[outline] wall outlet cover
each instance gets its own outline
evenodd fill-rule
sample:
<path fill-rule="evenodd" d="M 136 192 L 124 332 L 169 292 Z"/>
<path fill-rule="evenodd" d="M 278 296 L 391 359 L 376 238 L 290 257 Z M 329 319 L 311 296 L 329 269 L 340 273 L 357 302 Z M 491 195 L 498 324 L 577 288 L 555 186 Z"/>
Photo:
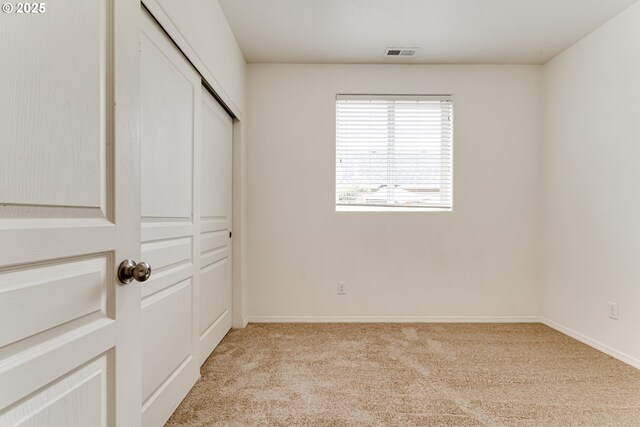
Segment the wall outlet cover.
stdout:
<path fill-rule="evenodd" d="M 609 301 L 608 306 L 608 314 L 609 318 L 616 320 L 618 320 L 619 314 L 618 304 Z"/>
<path fill-rule="evenodd" d="M 346 295 L 346 282 L 338 282 L 337 287 L 337 291 L 339 295 Z"/>

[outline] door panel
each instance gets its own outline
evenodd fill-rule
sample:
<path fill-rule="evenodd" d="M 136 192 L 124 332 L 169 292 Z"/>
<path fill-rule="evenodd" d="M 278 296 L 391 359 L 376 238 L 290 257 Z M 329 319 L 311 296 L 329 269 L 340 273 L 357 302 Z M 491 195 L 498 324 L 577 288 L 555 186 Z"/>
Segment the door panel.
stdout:
<path fill-rule="evenodd" d="M 0 226 L 16 245 L 2 245 L 0 260 L 4 264 L 15 264 L 83 254 L 98 246 L 93 241 L 82 247 L 79 243 L 78 227 L 86 227 L 91 236 L 99 239 L 101 250 L 114 249 L 115 232 L 112 191 L 113 178 L 112 157 L 113 120 L 111 108 L 113 96 L 109 89 L 114 75 L 108 63 L 113 60 L 113 52 L 107 49 L 113 30 L 107 2 L 103 0 L 79 2 L 65 0 L 38 18 L 23 19 L 18 15 L 5 15 L 0 30 L 0 55 L 3 65 L 0 70 L 0 138 L 2 145 L 0 191 Z M 70 22 L 69 16 L 83 17 Z M 68 235 L 72 242 L 62 238 Z"/>
<path fill-rule="evenodd" d="M 232 120 L 210 94 L 203 88 L 202 103 L 202 127 L 200 168 L 201 172 L 200 193 L 201 206 L 199 227 L 200 233 L 200 317 L 199 321 L 200 365 L 204 362 L 231 327 L 231 272 L 230 249 L 231 240 L 229 235 L 231 228 L 232 142 Z"/>
<path fill-rule="evenodd" d="M 162 425 L 168 418 L 198 378 L 197 347 L 194 304 L 198 291 L 198 278 L 193 276 L 200 262 L 193 255 L 198 243 L 192 238 L 197 228 L 195 192 L 197 171 L 195 160 L 198 153 L 200 90 L 201 78 L 153 19 L 144 10 L 141 23 L 142 121 L 142 216 L 142 255 L 154 267 L 154 275 L 144 286 L 142 291 L 143 369 L 142 394 L 143 404 L 143 425 Z"/>
<path fill-rule="evenodd" d="M 142 119 L 143 123 L 142 134 L 142 216 L 150 218 L 192 218 L 192 202 L 193 148 L 195 139 L 193 126 L 194 108 L 194 82 L 200 82 L 198 75 L 163 34 L 164 39 L 159 39 L 153 31 L 149 34 L 143 31 L 142 38 L 143 49 L 142 59 L 142 90 L 143 98 Z"/>
<path fill-rule="evenodd" d="M 32 427 L 77 425 L 103 427 L 108 425 L 107 402 L 113 386 L 109 380 L 107 355 L 102 355 L 96 359 L 26 399 L 15 407 L 8 411 L 0 426 Z"/>
<path fill-rule="evenodd" d="M 150 263 L 153 262 L 154 269 L 161 271 L 166 268 L 178 263 L 185 261 L 191 262 L 192 241 L 190 237 L 184 237 L 175 239 L 155 241 L 144 243 L 142 247 L 142 257 Z"/>
<path fill-rule="evenodd" d="M 106 199 L 106 181 L 103 175 L 106 171 L 107 107 L 105 96 L 109 74 L 107 44 L 111 31 L 107 24 L 107 3 L 99 0 L 77 2 L 66 0 L 52 8 L 44 15 L 22 20 L 20 15 L 5 15 L 2 20 L 2 37 L 0 41 L 2 56 L 0 99 L 5 100 L 0 121 L 4 155 L 0 157 L 0 168 L 7 179 L 0 180 L 0 200 L 4 203 L 24 207 L 31 205 L 42 207 L 71 207 L 91 211 L 104 206 Z"/>
<path fill-rule="evenodd" d="M 202 204 L 200 216 L 204 219 L 215 220 L 225 222 L 228 229 L 231 216 L 231 178 L 232 156 L 232 119 L 206 90 L 203 90 L 202 101 L 202 118 L 203 134 L 202 138 L 201 173 L 202 182 L 201 191 Z"/>
<path fill-rule="evenodd" d="M 201 270 L 201 300 L 202 304 L 200 312 L 200 330 L 201 334 L 206 334 L 210 328 L 214 327 L 216 322 L 220 320 L 222 316 L 227 314 L 229 309 L 230 289 L 228 285 L 230 271 L 229 266 L 228 257 L 225 258 L 206 267 Z M 222 333 L 221 338 L 229 330 L 221 327 Z M 210 355 L 205 352 L 204 357 Z"/>
<path fill-rule="evenodd" d="M 0 325 L 20 325 L 15 328 L 0 328 L 0 347 L 5 346 L 96 312 L 95 318 L 108 319 L 107 305 L 109 301 L 110 287 L 108 269 L 113 263 L 109 256 L 103 255 L 96 258 L 74 260 L 18 269 L 0 273 Z"/>
<path fill-rule="evenodd" d="M 142 321 L 145 333 L 143 337 L 143 359 L 146 365 L 143 371 L 143 397 L 148 397 L 184 362 L 190 358 L 192 350 L 192 342 L 191 335 L 183 332 L 191 330 L 192 314 L 192 281 L 188 279 L 175 285 L 144 300 Z"/>
<path fill-rule="evenodd" d="M 130 391 L 140 388 L 139 306 L 140 284 L 116 285 L 115 271 L 120 259 L 139 258 L 139 120 L 138 3 L 132 0 L 59 0 L 42 15 L 4 14 L 0 28 L 0 135 L 2 146 L 0 161 L 0 320 L 5 327 L 0 332 L 0 425 L 48 425 L 52 426 L 133 425 L 140 423 L 140 395 L 130 396 Z"/>

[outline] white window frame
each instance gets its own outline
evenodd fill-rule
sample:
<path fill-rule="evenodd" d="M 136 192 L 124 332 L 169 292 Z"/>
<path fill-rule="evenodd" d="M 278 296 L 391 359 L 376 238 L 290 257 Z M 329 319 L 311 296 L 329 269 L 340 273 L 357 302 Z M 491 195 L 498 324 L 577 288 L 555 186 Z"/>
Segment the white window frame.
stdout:
<path fill-rule="evenodd" d="M 335 188 L 335 208 L 337 212 L 347 212 L 351 211 L 366 212 L 386 212 L 390 211 L 403 212 L 449 212 L 453 210 L 453 182 L 454 178 L 453 163 L 454 154 L 453 99 L 453 95 L 407 95 L 337 94 L 336 99 L 336 140 Z M 339 105 L 341 101 L 385 101 L 390 109 L 387 124 L 392 123 L 394 126 L 388 126 L 387 146 L 392 148 L 395 141 L 395 106 L 394 101 L 406 102 L 411 101 L 444 102 L 450 104 L 443 111 L 448 112 L 448 122 L 450 139 L 442 142 L 440 146 L 448 150 L 448 155 L 440 155 L 442 163 L 440 170 L 441 176 L 440 181 L 440 189 L 444 187 L 448 189 L 448 199 L 442 204 L 435 204 L 431 206 L 397 206 L 398 199 L 395 198 L 395 189 L 398 185 L 394 174 L 397 170 L 396 164 L 392 160 L 393 154 L 388 154 L 388 160 L 389 166 L 387 174 L 387 202 L 378 204 L 368 203 L 359 204 L 355 203 L 340 203 L 339 194 L 339 148 L 340 144 L 339 113 Z"/>

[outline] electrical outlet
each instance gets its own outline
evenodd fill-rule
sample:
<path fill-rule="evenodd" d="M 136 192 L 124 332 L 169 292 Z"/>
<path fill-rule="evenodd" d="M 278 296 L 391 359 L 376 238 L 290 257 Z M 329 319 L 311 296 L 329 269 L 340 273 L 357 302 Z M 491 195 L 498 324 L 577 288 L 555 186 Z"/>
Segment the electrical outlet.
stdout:
<path fill-rule="evenodd" d="M 608 317 L 615 320 L 618 320 L 619 312 L 618 308 L 618 304 L 610 302 L 608 304 Z"/>
<path fill-rule="evenodd" d="M 337 287 L 337 293 L 340 295 L 346 295 L 346 282 L 338 282 Z"/>

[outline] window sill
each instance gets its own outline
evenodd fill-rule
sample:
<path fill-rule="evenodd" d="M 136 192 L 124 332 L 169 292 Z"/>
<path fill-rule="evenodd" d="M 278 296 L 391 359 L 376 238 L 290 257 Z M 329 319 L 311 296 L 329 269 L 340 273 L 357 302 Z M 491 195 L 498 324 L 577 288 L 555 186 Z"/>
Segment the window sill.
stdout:
<path fill-rule="evenodd" d="M 440 208 L 418 207 L 394 207 L 372 206 L 336 206 L 335 211 L 338 212 L 452 212 L 452 208 Z"/>

